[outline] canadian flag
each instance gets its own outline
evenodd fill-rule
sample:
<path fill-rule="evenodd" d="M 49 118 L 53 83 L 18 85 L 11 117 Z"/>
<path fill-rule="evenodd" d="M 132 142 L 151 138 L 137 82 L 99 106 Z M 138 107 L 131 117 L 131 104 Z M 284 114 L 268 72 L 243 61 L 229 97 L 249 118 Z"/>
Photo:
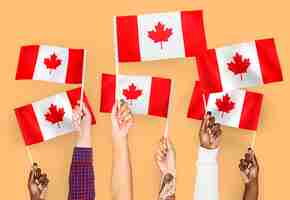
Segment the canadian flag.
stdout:
<path fill-rule="evenodd" d="M 82 77 L 84 62 L 84 49 L 75 49 L 44 45 L 32 45 L 28 46 L 22 46 L 20 50 L 20 54 L 18 64 L 18 68 L 16 74 L 16 80 L 27 79 L 37 80 L 41 80 L 60 83 L 65 83 L 78 84 L 82 82 Z"/>
<path fill-rule="evenodd" d="M 117 81 L 115 75 L 106 74 L 102 74 L 101 101 L 100 112 L 111 112 L 117 96 L 117 99 L 121 100 L 122 99 L 128 102 L 128 104 L 133 113 L 137 114 L 152 115 L 162 117 L 167 117 L 171 86 L 171 79 L 160 78 L 147 76 L 139 76 L 117 75 Z M 116 85 L 116 81 L 118 86 L 118 91 Z"/>
<path fill-rule="evenodd" d="M 274 41 L 274 39 L 264 39 L 262 40 L 257 40 L 252 42 L 236 44 L 235 45 L 227 46 L 221 48 L 211 49 L 197 57 L 197 63 L 200 81 L 203 89 L 209 92 L 219 92 L 260 85 L 283 80 L 282 73 Z"/>
<path fill-rule="evenodd" d="M 205 33 L 204 28 L 202 11 L 181 11 L 177 12 L 160 13 L 139 15 L 125 16 L 117 16 L 114 23 L 115 25 L 117 46 L 119 62 L 130 62 L 145 61 L 165 59 L 176 58 L 192 57 L 207 49 Z"/>
<path fill-rule="evenodd" d="M 72 122 L 72 109 L 77 105 L 77 101 L 80 99 L 81 89 L 82 88 L 78 88 L 54 95 L 27 105 L 16 108 L 15 112 L 18 123 L 22 133 L 22 135 L 26 145 L 30 145 L 42 142 L 56 137 L 62 135 L 75 131 Z M 92 118 L 92 124 L 96 124 L 96 121 L 91 107 L 86 96 L 84 94 L 84 102 L 91 114 Z"/>
<path fill-rule="evenodd" d="M 190 118 L 198 119 L 199 120 L 203 119 L 205 113 L 205 109 L 204 105 L 203 96 L 204 95 L 207 106 L 206 110 L 210 111 L 215 118 L 218 123 L 228 126 L 251 130 L 257 130 L 258 125 L 260 116 L 261 107 L 262 105 L 263 95 L 259 93 L 251 92 L 244 90 L 234 90 L 226 92 L 213 93 L 207 94 L 209 93 L 204 94 L 201 87 L 201 83 L 197 81 L 195 85 L 190 104 L 187 116 Z"/>

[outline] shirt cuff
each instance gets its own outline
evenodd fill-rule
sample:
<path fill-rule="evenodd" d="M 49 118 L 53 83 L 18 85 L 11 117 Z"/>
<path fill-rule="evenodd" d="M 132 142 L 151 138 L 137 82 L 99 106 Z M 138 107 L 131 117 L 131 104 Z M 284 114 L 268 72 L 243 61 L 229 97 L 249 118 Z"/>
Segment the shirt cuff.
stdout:
<path fill-rule="evenodd" d="M 198 162 L 201 163 L 215 163 L 217 162 L 217 158 L 219 149 L 214 149 L 210 150 L 202 147 L 200 145 L 199 149 L 198 158 Z"/>
<path fill-rule="evenodd" d="M 73 156 L 73 160 L 71 161 L 75 162 L 79 162 L 92 163 L 93 157 L 93 155 L 92 148 L 75 147 L 74 149 Z"/>

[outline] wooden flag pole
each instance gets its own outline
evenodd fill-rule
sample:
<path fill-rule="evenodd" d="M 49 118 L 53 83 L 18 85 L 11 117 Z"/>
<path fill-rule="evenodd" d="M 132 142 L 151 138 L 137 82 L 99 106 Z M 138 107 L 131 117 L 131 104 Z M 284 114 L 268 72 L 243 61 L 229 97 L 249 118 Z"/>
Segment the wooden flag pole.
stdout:
<path fill-rule="evenodd" d="M 27 146 L 26 145 L 26 150 L 29 160 L 31 164 L 31 166 L 32 166 L 34 162 L 33 161 L 32 155 L 29 147 Z"/>
<path fill-rule="evenodd" d="M 251 147 L 250 145 L 251 149 L 254 149 L 256 141 L 256 139 L 257 131 L 254 131 L 252 138 Z"/>
<path fill-rule="evenodd" d="M 172 97 L 173 99 L 172 95 L 173 97 L 174 83 L 172 79 L 171 86 L 169 100 L 168 111 L 166 121 L 164 133 L 163 137 L 167 139 L 169 134 L 168 131 L 169 133 L 169 117 L 170 119 L 172 108 L 171 110 L 172 104 Z"/>
<path fill-rule="evenodd" d="M 119 61 L 118 50 L 117 35 L 116 20 L 116 16 L 114 16 L 113 19 L 113 30 L 114 34 L 113 32 L 114 37 L 113 44 L 115 51 L 114 51 L 115 67 L 115 75 L 116 81 L 115 80 L 116 87 L 115 85 L 116 89 L 116 96 L 115 94 L 116 101 L 118 104 L 118 108 L 119 106 L 118 96 L 119 86 L 118 82 L 119 68 Z"/>
<path fill-rule="evenodd" d="M 205 94 L 203 94 L 202 97 L 203 97 L 203 101 L 205 113 L 204 115 L 205 117 L 207 113 L 206 112 L 207 108 L 206 97 L 205 99 Z"/>
<path fill-rule="evenodd" d="M 80 99 L 80 110 L 84 109 L 83 108 L 83 101 L 84 95 L 85 79 L 86 68 L 87 62 L 87 52 L 88 51 L 84 50 L 84 54 L 83 65 L 82 80 L 81 90 Z"/>

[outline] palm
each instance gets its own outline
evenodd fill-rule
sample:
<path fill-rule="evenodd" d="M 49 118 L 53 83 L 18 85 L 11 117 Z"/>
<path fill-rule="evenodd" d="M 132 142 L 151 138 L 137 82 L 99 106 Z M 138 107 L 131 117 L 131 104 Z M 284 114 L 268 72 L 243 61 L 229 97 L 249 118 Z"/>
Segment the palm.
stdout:
<path fill-rule="evenodd" d="M 158 164 L 160 169 L 163 174 L 167 174 L 166 173 L 175 171 L 175 157 L 172 152 L 168 152 L 168 153 L 165 160 L 161 161 L 158 161 Z"/>
<path fill-rule="evenodd" d="M 210 135 L 206 133 L 202 134 L 201 133 L 200 139 L 202 146 L 209 149 L 214 149 L 218 148 L 219 144 L 219 142 L 218 138 L 215 138 Z"/>
<path fill-rule="evenodd" d="M 210 149 L 215 149 L 219 147 L 220 140 L 222 131 L 221 130 L 220 124 L 216 123 L 215 124 L 215 119 L 211 114 L 207 114 L 203 120 L 201 126 L 199 133 L 200 143 L 200 144 L 203 148 Z"/>

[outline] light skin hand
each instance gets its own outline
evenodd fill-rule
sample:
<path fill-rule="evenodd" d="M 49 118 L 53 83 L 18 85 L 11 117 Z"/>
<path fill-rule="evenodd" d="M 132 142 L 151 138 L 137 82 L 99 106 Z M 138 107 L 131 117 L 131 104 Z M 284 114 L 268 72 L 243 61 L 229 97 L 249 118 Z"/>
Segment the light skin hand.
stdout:
<path fill-rule="evenodd" d="M 159 194 L 159 199 L 162 200 L 174 200 L 175 198 L 175 193 L 176 187 L 175 183 L 176 175 L 176 155 L 174 147 L 170 140 L 167 138 L 162 138 L 159 143 L 159 146 L 157 151 L 155 155 L 155 159 L 161 173 L 162 177 Z"/>
<path fill-rule="evenodd" d="M 127 140 L 127 138 L 129 130 L 133 125 L 133 116 L 129 107 L 127 103 L 122 100 L 120 102 L 120 108 L 118 108 L 117 102 L 113 107 L 111 116 L 112 124 L 112 132 L 113 142 L 120 142 L 126 140 Z"/>
<path fill-rule="evenodd" d="M 162 175 L 169 173 L 175 174 L 176 170 L 176 154 L 173 145 L 170 140 L 166 138 L 162 138 L 159 143 L 159 147 L 157 151 L 155 156 L 156 162 Z"/>
<path fill-rule="evenodd" d="M 45 200 L 48 189 L 48 185 L 49 181 L 46 174 L 41 172 L 41 170 L 36 163 L 34 163 L 29 175 L 28 184 L 28 188 L 31 200 Z"/>
<path fill-rule="evenodd" d="M 86 105 L 83 102 L 82 110 L 81 110 L 79 105 L 79 101 L 78 100 L 78 104 L 73 110 L 73 118 L 72 116 L 73 121 L 73 125 L 75 129 L 79 132 L 79 135 L 77 141 L 77 147 L 81 147 L 90 148 L 91 146 L 91 128 L 92 118 L 90 113 Z"/>
<path fill-rule="evenodd" d="M 212 149 L 216 149 L 218 148 L 220 144 L 221 136 L 222 132 L 221 127 L 219 123 L 215 123 L 215 119 L 211 114 L 209 111 L 205 116 L 201 124 L 199 135 L 200 143 L 201 147 L 211 150 Z"/>

